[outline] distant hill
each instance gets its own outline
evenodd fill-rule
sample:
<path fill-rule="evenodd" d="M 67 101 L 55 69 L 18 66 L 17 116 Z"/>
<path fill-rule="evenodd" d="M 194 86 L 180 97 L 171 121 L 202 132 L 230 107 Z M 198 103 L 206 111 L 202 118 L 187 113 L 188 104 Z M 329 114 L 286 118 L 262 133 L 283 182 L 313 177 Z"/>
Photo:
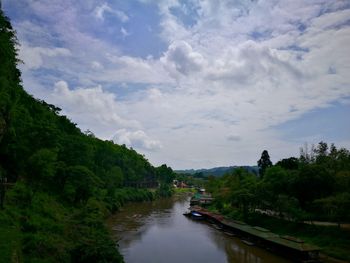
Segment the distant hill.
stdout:
<path fill-rule="evenodd" d="M 189 174 L 198 174 L 200 173 L 205 176 L 213 175 L 214 176 L 221 176 L 229 172 L 233 172 L 236 169 L 241 168 L 245 169 L 250 172 L 257 174 L 258 174 L 258 166 L 230 166 L 228 167 L 217 167 L 206 169 L 195 169 L 179 170 L 175 170 L 176 173 Z"/>

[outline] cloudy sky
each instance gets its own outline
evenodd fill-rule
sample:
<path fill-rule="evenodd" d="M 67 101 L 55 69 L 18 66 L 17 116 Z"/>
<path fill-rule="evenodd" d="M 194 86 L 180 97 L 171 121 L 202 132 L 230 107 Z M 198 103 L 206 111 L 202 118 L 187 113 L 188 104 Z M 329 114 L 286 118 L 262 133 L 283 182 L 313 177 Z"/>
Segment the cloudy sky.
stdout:
<path fill-rule="evenodd" d="M 350 149 L 350 1 L 308 0 L 237 0 L 233 1 L 191 0 L 138 1 L 98 0 L 3 0 L 3 9 L 10 18 L 17 33 L 20 45 L 19 57 L 25 62 L 21 67 L 24 87 L 30 94 L 62 108 L 62 114 L 66 115 L 84 131 L 89 130 L 101 139 L 112 139 L 118 143 L 132 147 L 144 155 L 155 165 L 166 163 L 176 169 L 213 167 L 223 165 L 255 165 L 264 149 L 268 150 L 273 162 L 285 157 L 298 156 L 300 147 L 306 142 L 310 144 L 323 140 Z"/>

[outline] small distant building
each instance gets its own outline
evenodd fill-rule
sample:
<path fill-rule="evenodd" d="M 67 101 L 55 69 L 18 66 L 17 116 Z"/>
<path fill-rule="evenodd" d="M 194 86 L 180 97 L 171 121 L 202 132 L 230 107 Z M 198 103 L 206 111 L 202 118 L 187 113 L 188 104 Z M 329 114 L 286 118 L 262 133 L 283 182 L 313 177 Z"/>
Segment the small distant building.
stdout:
<path fill-rule="evenodd" d="M 173 186 L 176 188 L 189 188 L 189 187 L 185 182 L 176 180 L 173 180 Z"/>
<path fill-rule="evenodd" d="M 180 188 L 186 188 L 190 187 L 186 184 L 187 183 L 182 182 L 178 183 L 177 187 Z"/>

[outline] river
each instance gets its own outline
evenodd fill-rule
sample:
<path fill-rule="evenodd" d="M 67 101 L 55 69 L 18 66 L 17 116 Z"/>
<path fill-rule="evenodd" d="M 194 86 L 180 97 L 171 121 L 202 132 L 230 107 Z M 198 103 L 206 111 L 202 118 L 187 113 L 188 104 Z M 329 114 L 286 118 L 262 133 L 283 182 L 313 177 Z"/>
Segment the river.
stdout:
<path fill-rule="evenodd" d="M 244 244 L 239 238 L 229 236 L 205 223 L 192 220 L 182 215 L 189 206 L 189 196 L 176 196 L 172 198 L 159 200 L 153 202 L 137 203 L 128 204 L 119 212 L 109 219 L 109 224 L 113 232 L 113 236 L 118 243 L 119 249 L 124 258 L 126 263 L 237 263 L 241 262 L 258 263 L 268 262 L 271 263 L 277 263 L 291 262 L 265 250 Z"/>

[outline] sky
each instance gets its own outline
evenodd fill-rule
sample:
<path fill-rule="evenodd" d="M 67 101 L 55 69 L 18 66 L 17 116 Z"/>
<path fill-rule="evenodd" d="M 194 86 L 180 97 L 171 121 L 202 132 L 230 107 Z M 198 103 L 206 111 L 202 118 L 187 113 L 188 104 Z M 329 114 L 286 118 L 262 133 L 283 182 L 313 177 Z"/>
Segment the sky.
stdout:
<path fill-rule="evenodd" d="M 20 66 L 24 88 L 35 97 L 62 108 L 61 114 L 67 116 L 83 131 L 89 130 L 99 138 L 125 144 L 143 154 L 153 165 L 168 164 L 174 169 L 201 168 L 235 165 L 255 165 L 263 150 L 268 150 L 272 161 L 299 155 L 299 148 L 306 143 L 310 145 L 323 141 L 350 149 L 350 1 L 308 0 L 220 0 L 166 0 L 162 1 L 140 0 L 3 0 L 2 6 L 17 32 L 20 59 L 24 62 Z"/>

